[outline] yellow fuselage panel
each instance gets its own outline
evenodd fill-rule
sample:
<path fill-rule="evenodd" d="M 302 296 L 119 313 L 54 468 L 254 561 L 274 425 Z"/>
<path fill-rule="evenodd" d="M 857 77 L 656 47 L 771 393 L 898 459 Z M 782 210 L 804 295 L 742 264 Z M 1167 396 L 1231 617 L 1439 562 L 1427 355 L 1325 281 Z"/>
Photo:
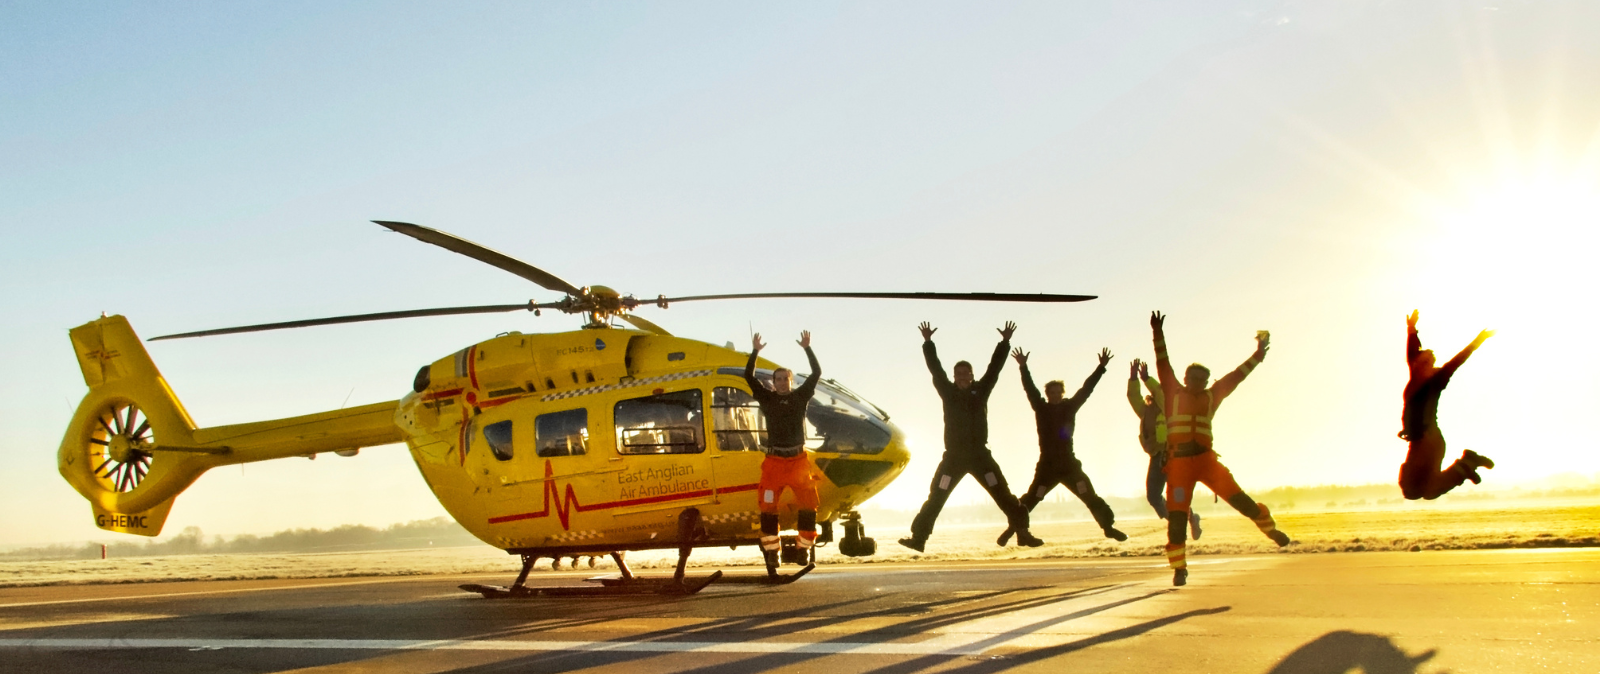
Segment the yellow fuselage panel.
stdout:
<path fill-rule="evenodd" d="M 409 395 L 400 402 L 395 421 L 407 435 L 417 465 L 442 504 L 467 529 L 486 542 L 506 549 L 611 546 L 620 549 L 665 546 L 676 539 L 677 514 L 687 507 L 698 507 L 713 539 L 757 539 L 756 488 L 764 455 L 750 451 L 723 451 L 713 430 L 712 406 L 715 387 L 747 388 L 742 377 L 718 373 L 718 368 L 744 366 L 747 355 L 698 341 L 628 330 L 587 330 L 553 335 L 506 335 L 434 363 L 429 390 Z M 612 410 L 622 400 L 689 390 L 701 391 L 700 436 L 703 447 L 687 453 L 623 454 Z M 817 515 L 824 520 L 865 500 L 888 484 L 904 466 L 908 456 L 901 433 L 890 425 L 890 444 L 877 454 L 847 457 L 850 461 L 883 463 L 866 478 L 841 487 L 824 478 L 818 483 L 822 506 Z M 541 456 L 537 429 L 541 415 L 570 416 L 580 410 L 588 425 L 581 453 Z M 483 371 L 474 372 L 475 363 L 502 363 L 515 358 L 496 354 L 516 350 L 529 354 L 521 374 L 504 367 L 494 371 L 498 379 L 522 383 L 523 392 L 486 397 Z M 491 424 L 509 434 L 509 450 L 493 451 L 483 433 Z M 818 460 L 837 460 L 838 454 L 819 453 Z M 793 508 L 785 508 L 785 521 L 793 523 Z M 451 377 L 437 377 L 446 366 Z M 764 359 L 761 368 L 777 367 Z"/>

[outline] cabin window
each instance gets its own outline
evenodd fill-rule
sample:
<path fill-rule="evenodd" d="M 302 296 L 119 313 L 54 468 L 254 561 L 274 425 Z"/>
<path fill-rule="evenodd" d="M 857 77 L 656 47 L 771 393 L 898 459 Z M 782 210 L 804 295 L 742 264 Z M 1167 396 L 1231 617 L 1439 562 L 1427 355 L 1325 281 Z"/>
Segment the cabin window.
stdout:
<path fill-rule="evenodd" d="M 513 423 L 510 419 L 483 426 L 483 435 L 493 454 L 497 459 L 503 461 L 510 460 L 513 456 L 512 434 Z"/>
<path fill-rule="evenodd" d="M 620 454 L 666 454 L 699 453 L 704 451 L 702 409 L 702 395 L 700 390 L 687 390 L 619 401 L 615 406 L 614 411 L 618 442 L 617 447 Z"/>
<path fill-rule="evenodd" d="M 818 384 L 807 409 L 805 447 L 809 450 L 828 453 L 877 454 L 887 447 L 892 437 L 886 415 L 870 403 L 830 380 L 824 380 Z M 770 386 L 771 370 L 757 369 L 754 375 L 760 383 Z M 742 376 L 745 369 L 733 367 L 721 367 L 718 374 Z M 804 376 L 796 375 L 796 387 L 804 381 Z M 765 433 L 761 432 L 760 440 L 765 443 Z M 720 442 L 724 437 L 718 425 Z M 749 404 L 760 414 L 753 401 Z"/>
<path fill-rule="evenodd" d="M 758 403 L 749 393 L 737 388 L 724 386 L 713 389 L 713 428 L 721 451 L 759 451 L 766 442 L 765 416 L 761 413 Z"/>
<path fill-rule="evenodd" d="M 539 457 L 548 457 L 582 455 L 586 453 L 588 434 L 587 409 L 576 409 L 538 415 L 535 420 L 536 450 Z"/>

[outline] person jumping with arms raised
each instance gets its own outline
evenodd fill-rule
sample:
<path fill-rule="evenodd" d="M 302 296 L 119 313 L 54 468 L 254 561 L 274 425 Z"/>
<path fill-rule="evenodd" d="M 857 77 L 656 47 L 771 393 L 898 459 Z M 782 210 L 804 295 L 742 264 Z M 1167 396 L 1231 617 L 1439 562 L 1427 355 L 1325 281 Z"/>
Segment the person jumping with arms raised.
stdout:
<path fill-rule="evenodd" d="M 1435 356 L 1432 350 L 1422 350 L 1416 325 L 1420 314 L 1414 310 L 1407 318 L 1408 336 L 1406 353 L 1411 376 L 1404 390 L 1403 425 L 1399 438 L 1409 441 L 1408 455 L 1400 470 L 1399 481 L 1403 496 L 1409 500 L 1423 499 L 1432 500 L 1469 480 L 1476 484 L 1482 481 L 1477 468 L 1494 468 L 1494 461 L 1468 449 L 1448 469 L 1440 469 L 1446 450 L 1445 442 L 1437 424 L 1437 410 L 1440 397 L 1456 370 L 1494 333 L 1489 330 L 1481 331 L 1475 339 L 1442 367 L 1435 367 Z"/>
<path fill-rule="evenodd" d="M 1165 469 L 1167 474 L 1168 542 L 1166 548 L 1170 565 L 1174 570 L 1173 585 L 1183 586 L 1187 579 L 1185 537 L 1194 485 L 1201 482 L 1257 525 L 1259 529 L 1281 547 L 1290 544 L 1290 537 L 1278 529 L 1266 505 L 1259 504 L 1241 490 L 1228 469 L 1218 461 L 1212 446 L 1211 422 L 1220 404 L 1254 368 L 1262 364 L 1269 346 L 1269 336 L 1265 331 L 1257 332 L 1257 349 L 1247 361 L 1208 388 L 1210 370 L 1197 362 L 1188 366 L 1181 386 L 1170 363 L 1164 337 L 1164 316 L 1159 312 L 1152 312 L 1150 321 L 1157 358 L 1157 367 L 1167 420 L 1168 461 Z"/>
<path fill-rule="evenodd" d="M 1017 327 L 1009 321 L 999 331 L 1002 337 L 982 378 L 974 382 L 971 363 L 964 361 L 957 362 L 952 371 L 954 381 L 946 376 L 931 338 L 936 329 L 926 322 L 920 324 L 925 359 L 943 404 L 945 451 L 933 479 L 929 496 L 912 523 L 912 536 L 900 539 L 899 544 L 921 553 L 939 514 L 958 482 L 968 474 L 975 476 L 1006 515 L 1011 529 L 1016 532 L 1018 543 L 1030 547 L 1039 547 L 1044 543 L 1029 533 L 1028 513 L 1009 490 L 1005 479 L 987 446 L 987 400 L 1003 367 L 1011 336 Z"/>
<path fill-rule="evenodd" d="M 1098 355 L 1098 366 L 1071 398 L 1064 398 L 1064 382 L 1057 380 L 1047 382 L 1043 397 L 1035 386 L 1027 364 L 1028 354 L 1017 348 L 1011 354 L 1019 364 L 1023 387 L 1036 416 L 1036 424 L 1040 445 L 1040 457 L 1032 484 L 1018 502 L 1030 513 L 1057 484 L 1064 485 L 1086 505 L 1106 537 L 1121 541 L 1127 540 L 1127 535 L 1113 527 L 1114 515 L 1109 505 L 1097 495 L 1074 452 L 1073 438 L 1076 414 L 1092 393 L 1112 356 L 1107 348 Z M 1014 531 L 1008 528 L 996 542 L 1004 548 Z"/>
<path fill-rule="evenodd" d="M 812 372 L 798 389 L 793 386 L 794 372 L 784 367 L 773 371 L 771 390 L 754 377 L 759 352 L 764 346 L 759 333 L 753 335 L 751 352 L 744 373 L 744 378 L 765 417 L 768 438 L 757 490 L 761 532 L 761 546 L 770 578 L 777 578 L 778 556 L 781 546 L 779 534 L 779 505 L 784 489 L 790 490 L 798 508 L 797 547 L 809 551 L 814 545 L 816 537 L 816 513 L 819 503 L 816 470 L 804 447 L 806 411 L 820 377 L 820 366 L 811 348 L 809 331 L 803 331 L 797 343 L 804 349 Z"/>

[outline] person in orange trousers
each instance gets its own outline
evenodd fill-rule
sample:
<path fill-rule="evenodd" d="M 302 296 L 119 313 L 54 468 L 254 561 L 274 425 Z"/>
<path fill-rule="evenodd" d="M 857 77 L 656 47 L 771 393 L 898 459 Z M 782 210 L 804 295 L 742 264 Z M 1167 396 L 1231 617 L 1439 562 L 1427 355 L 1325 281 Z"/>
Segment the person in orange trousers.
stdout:
<path fill-rule="evenodd" d="M 774 370 L 771 390 L 757 380 L 754 373 L 758 355 L 764 345 L 759 334 L 754 335 L 744 378 L 765 417 L 768 436 L 757 492 L 761 531 L 761 545 L 769 576 L 776 578 L 781 540 L 779 534 L 779 505 L 784 490 L 790 491 L 799 509 L 797 527 L 797 547 L 810 553 L 817 537 L 816 512 L 819 506 L 816 469 L 804 446 L 806 411 L 820 377 L 820 366 L 811 348 L 809 331 L 803 331 L 798 343 L 805 351 L 812 372 L 798 388 L 793 386 L 794 373 L 786 368 Z"/>
<path fill-rule="evenodd" d="M 1185 585 L 1188 577 L 1185 540 L 1194 485 L 1201 483 L 1255 523 L 1260 530 L 1282 548 L 1290 543 L 1290 537 L 1278 529 L 1267 506 L 1256 502 L 1242 491 L 1227 468 L 1219 462 L 1212 446 L 1211 422 L 1220 404 L 1254 368 L 1262 363 L 1269 347 L 1269 336 L 1265 331 L 1257 332 L 1257 349 L 1246 362 L 1208 387 L 1210 371 L 1198 362 L 1187 367 L 1181 387 L 1170 363 L 1164 337 L 1164 315 L 1152 311 L 1151 320 L 1159 380 L 1166 402 L 1168 459 L 1165 469 L 1167 475 L 1168 541 L 1166 548 L 1175 586 Z"/>

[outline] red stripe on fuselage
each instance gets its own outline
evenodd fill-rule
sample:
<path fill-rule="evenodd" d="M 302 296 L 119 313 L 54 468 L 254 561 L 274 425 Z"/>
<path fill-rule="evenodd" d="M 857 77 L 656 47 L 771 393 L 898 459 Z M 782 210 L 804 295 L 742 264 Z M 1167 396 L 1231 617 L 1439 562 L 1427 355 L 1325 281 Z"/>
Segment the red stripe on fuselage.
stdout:
<path fill-rule="evenodd" d="M 737 485 L 730 487 L 694 491 L 586 505 L 579 502 L 572 484 L 565 485 L 564 493 L 557 488 L 553 479 L 553 468 L 548 460 L 546 466 L 545 484 L 543 489 L 544 507 L 539 511 L 488 518 L 488 524 L 495 524 L 546 517 L 550 515 L 552 500 L 555 500 L 555 510 L 564 530 L 570 530 L 569 523 L 570 514 L 574 509 L 579 513 L 697 498 L 718 494 L 736 493 L 757 490 L 758 484 Z"/>
<path fill-rule="evenodd" d="M 429 401 L 456 396 L 462 393 L 464 389 L 458 388 L 452 389 L 429 393 L 424 396 L 423 399 Z"/>
<path fill-rule="evenodd" d="M 508 396 L 506 397 L 492 399 L 479 403 L 480 410 L 494 407 L 511 402 L 519 398 L 521 396 Z"/>

